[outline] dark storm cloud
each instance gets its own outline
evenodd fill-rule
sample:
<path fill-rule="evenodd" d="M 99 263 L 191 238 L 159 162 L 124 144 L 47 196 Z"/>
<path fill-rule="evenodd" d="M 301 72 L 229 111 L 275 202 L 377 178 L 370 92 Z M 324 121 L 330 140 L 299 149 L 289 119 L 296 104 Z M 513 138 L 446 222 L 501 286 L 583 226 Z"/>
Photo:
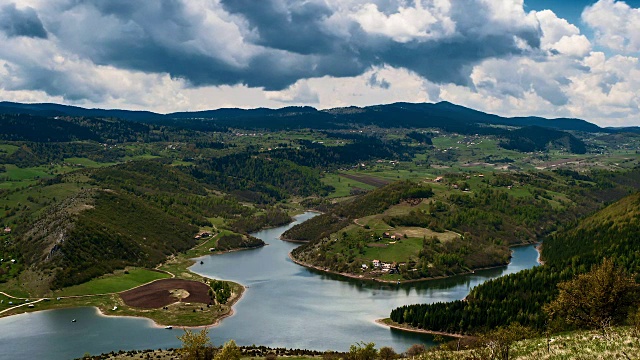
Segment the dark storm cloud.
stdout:
<path fill-rule="evenodd" d="M 0 7 L 0 30 L 10 37 L 22 36 L 36 38 L 47 38 L 47 33 L 42 23 L 33 8 L 18 9 L 15 4 L 9 4 L 4 6 Z"/>
<path fill-rule="evenodd" d="M 149 73 L 169 73 L 172 77 L 184 79 L 192 86 L 245 84 L 250 87 L 261 87 L 267 90 L 281 90 L 301 79 L 329 76 L 348 77 L 360 75 L 375 66 L 389 65 L 410 70 L 433 82 L 442 83 L 468 84 L 470 72 L 474 65 L 487 58 L 501 58 L 524 52 L 518 42 L 527 44 L 531 48 L 539 47 L 541 34 L 538 27 L 524 24 L 507 24 L 492 20 L 491 10 L 485 2 L 476 0 L 453 0 L 449 16 L 455 24 L 455 34 L 427 39 L 417 37 L 401 42 L 388 35 L 368 32 L 349 14 L 337 14 L 338 20 L 329 21 L 339 10 L 325 1 L 269 0 L 221 0 L 217 2 L 177 0 L 153 1 L 108 0 L 53 0 L 38 10 L 49 31 L 53 34 L 61 49 L 96 64 Z M 11 13 L 9 29 L 2 23 L 2 30 L 13 35 L 47 36 L 33 9 L 17 10 L 13 4 L 2 8 L 2 13 Z M 379 11 L 387 16 L 397 12 L 399 1 L 377 1 Z"/>
<path fill-rule="evenodd" d="M 285 50 L 301 54 L 313 54 L 330 52 L 335 50 L 335 46 L 340 43 L 340 39 L 336 36 L 329 34 L 323 27 L 322 22 L 333 13 L 326 5 L 310 2 L 294 2 L 287 6 L 282 6 L 281 1 L 275 0 L 220 0 L 226 10 L 232 13 L 242 14 L 260 34 L 256 43 L 272 48 Z"/>
<path fill-rule="evenodd" d="M 406 42 L 398 42 L 386 36 L 366 33 L 361 27 L 352 24 L 347 38 L 329 34 L 322 21 L 332 13 L 327 5 L 310 2 L 275 0 L 264 0 L 257 7 L 251 0 L 221 0 L 226 10 L 244 16 L 258 32 L 259 36 L 257 43 L 268 48 L 275 48 L 303 54 L 324 54 L 310 64 L 323 70 L 319 74 L 311 75 L 351 76 L 358 75 L 373 66 L 386 64 L 411 70 L 435 83 L 446 83 L 467 84 L 472 66 L 485 59 L 519 54 L 523 52 L 515 42 L 516 37 L 532 48 L 539 48 L 542 35 L 538 27 L 505 28 L 500 24 L 490 24 L 491 12 L 486 5 L 473 0 L 454 0 L 451 14 L 459 32 L 451 38 L 432 41 L 418 39 Z M 390 4 L 394 4 L 397 11 L 397 2 L 386 2 L 377 8 L 387 15 L 392 13 Z M 300 78 L 309 77 L 302 72 Z"/>

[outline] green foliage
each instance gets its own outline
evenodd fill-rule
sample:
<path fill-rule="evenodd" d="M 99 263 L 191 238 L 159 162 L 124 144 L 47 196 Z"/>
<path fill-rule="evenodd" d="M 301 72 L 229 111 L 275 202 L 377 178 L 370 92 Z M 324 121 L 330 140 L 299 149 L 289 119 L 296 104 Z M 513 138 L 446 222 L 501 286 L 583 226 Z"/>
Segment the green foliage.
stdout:
<path fill-rule="evenodd" d="M 536 332 L 517 323 L 512 323 L 505 327 L 499 327 L 491 331 L 482 337 L 481 342 L 483 349 L 475 352 L 481 354 L 482 359 L 493 360 L 509 360 L 510 356 L 510 352 L 515 342 L 536 336 Z"/>
<path fill-rule="evenodd" d="M 177 338 L 182 342 L 182 346 L 179 351 L 182 360 L 207 360 L 212 359 L 213 348 L 209 336 L 209 328 L 205 328 L 198 332 L 184 328 L 184 334 Z"/>
<path fill-rule="evenodd" d="M 194 245 L 193 235 L 199 228 L 183 222 L 133 196 L 116 192 L 100 191 L 96 196 L 94 208 L 83 211 L 78 217 L 74 227 L 69 233 L 67 239 L 52 250 L 51 261 L 41 265 L 55 269 L 54 287 L 59 288 L 81 283 L 106 273 L 128 266 L 152 267 L 164 260 L 166 256 L 188 249 Z"/>
<path fill-rule="evenodd" d="M 344 166 L 374 159 L 386 159 L 409 160 L 414 150 L 397 141 L 384 141 L 375 137 L 358 135 L 346 136 L 343 134 L 331 133 L 331 137 L 353 137 L 354 142 L 339 146 L 327 146 L 306 140 L 299 141 L 301 147 L 298 149 L 280 149 L 270 152 L 269 156 L 288 160 L 300 165 L 313 168 L 334 169 Z"/>
<path fill-rule="evenodd" d="M 433 192 L 430 186 L 421 184 L 416 184 L 410 181 L 399 181 L 374 190 L 366 194 L 358 196 L 352 200 L 341 203 L 330 209 L 325 213 L 295 226 L 285 232 L 282 236 L 287 239 L 308 241 L 319 240 L 343 228 L 354 219 L 361 217 L 380 213 L 404 199 L 427 198 L 433 196 Z"/>
<path fill-rule="evenodd" d="M 288 160 L 272 158 L 260 155 L 254 155 L 244 153 L 225 156 L 220 158 L 203 160 L 199 161 L 197 166 L 185 168 L 191 175 L 217 189 L 228 192 L 242 200 L 260 203 L 270 203 L 282 200 L 293 195 L 307 196 L 312 195 L 323 195 L 327 193 L 320 180 L 317 171 L 305 166 L 301 166 Z"/>
<path fill-rule="evenodd" d="M 528 152 L 541 151 L 548 150 L 550 146 L 564 149 L 570 152 L 578 154 L 582 154 L 586 153 L 586 147 L 584 143 L 572 135 L 566 132 L 535 126 L 531 126 L 505 132 L 503 136 L 505 140 L 499 144 L 506 149 Z"/>
<path fill-rule="evenodd" d="M 243 217 L 235 219 L 230 225 L 230 226 L 234 231 L 242 233 L 251 233 L 266 228 L 275 227 L 287 224 L 293 221 L 291 217 L 287 212 L 277 208 L 270 208 L 265 213 L 248 217 Z"/>
<path fill-rule="evenodd" d="M 378 352 L 375 348 L 375 344 L 372 342 L 368 343 L 360 342 L 350 346 L 350 349 L 346 356 L 346 360 L 374 360 L 378 357 Z"/>
<path fill-rule="evenodd" d="M 49 143 L 27 142 L 22 144 L 17 150 L 9 155 L 4 155 L 0 154 L 0 163 L 14 164 L 21 168 L 30 167 L 55 163 L 62 163 L 66 158 L 77 157 L 85 157 L 94 161 L 104 163 L 121 161 L 125 154 L 125 150 L 120 147 L 106 146 L 96 143 L 75 142 L 67 143 Z"/>
<path fill-rule="evenodd" d="M 591 266 L 599 264 L 602 258 L 609 257 L 622 269 L 631 272 L 637 272 L 637 255 L 640 250 L 640 243 L 631 240 L 637 233 L 640 193 L 629 196 L 581 221 L 575 226 L 558 232 L 545 240 L 542 252 L 545 265 L 488 281 L 471 290 L 465 301 L 405 306 L 393 310 L 390 317 L 393 321 L 427 329 L 461 333 L 471 333 L 500 326 L 514 322 L 540 330 L 546 328 L 548 321 L 542 307 L 558 297 L 557 285 L 587 271 Z M 592 296 L 592 286 L 582 288 L 586 296 Z"/>
<path fill-rule="evenodd" d="M 231 295 L 231 289 L 228 283 L 224 281 L 213 280 L 211 284 L 210 284 L 212 292 L 210 294 L 212 300 L 216 300 L 217 303 L 222 304 L 226 304 Z"/>
<path fill-rule="evenodd" d="M 248 248 L 252 248 L 262 246 L 266 244 L 260 239 L 248 235 L 234 234 L 225 234 L 218 239 L 217 244 L 217 250 L 223 251 L 235 249 Z"/>
<path fill-rule="evenodd" d="M 385 346 L 386 347 L 381 347 L 379 350 L 379 358 L 382 360 L 392 360 L 398 358 L 398 354 L 395 352 L 393 348 Z"/>
<path fill-rule="evenodd" d="M 240 348 L 236 344 L 234 340 L 230 340 L 225 343 L 221 350 L 215 355 L 215 360 L 239 360 L 242 355 Z"/>
<path fill-rule="evenodd" d="M 611 260 L 605 258 L 602 264 L 594 267 L 587 273 L 581 274 L 569 281 L 558 283 L 559 294 L 552 302 L 545 307 L 545 311 L 553 318 L 559 319 L 573 325 L 580 327 L 600 329 L 604 332 L 609 326 L 621 324 L 628 318 L 630 309 L 636 308 L 640 301 L 640 285 L 621 268 L 617 268 Z"/>

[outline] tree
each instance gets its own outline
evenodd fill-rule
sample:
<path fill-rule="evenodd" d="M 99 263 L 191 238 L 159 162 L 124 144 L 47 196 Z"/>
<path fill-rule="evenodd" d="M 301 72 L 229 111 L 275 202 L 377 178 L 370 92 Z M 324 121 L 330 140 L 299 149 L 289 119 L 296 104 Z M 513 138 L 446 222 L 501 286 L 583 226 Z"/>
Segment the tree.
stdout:
<path fill-rule="evenodd" d="M 193 360 L 210 359 L 212 358 L 213 348 L 209 336 L 208 337 L 209 329 L 205 328 L 198 333 L 188 329 L 184 329 L 184 334 L 177 337 L 182 343 L 182 347 L 179 351 L 183 360 Z"/>
<path fill-rule="evenodd" d="M 574 326 L 599 329 L 606 335 L 606 330 L 608 326 L 622 323 L 627 317 L 632 306 L 638 303 L 639 287 L 634 278 L 621 269 L 616 268 L 612 260 L 605 258 L 602 264 L 593 267 L 590 272 L 579 275 L 572 280 L 558 284 L 559 294 L 557 298 L 545 307 L 545 311 L 553 318 L 559 318 Z"/>
<path fill-rule="evenodd" d="M 426 351 L 425 345 L 421 344 L 414 344 L 408 348 L 405 352 L 406 355 L 412 357 L 420 355 Z"/>
<path fill-rule="evenodd" d="M 512 323 L 506 327 L 500 327 L 492 331 L 485 336 L 484 341 L 489 352 L 489 359 L 508 360 L 510 351 L 510 350 L 514 342 L 519 341 L 534 335 L 534 332 L 529 328 L 523 326 L 518 323 Z"/>
<path fill-rule="evenodd" d="M 379 349 L 379 358 L 383 360 L 392 360 L 397 358 L 397 355 L 393 348 L 389 347 L 383 347 Z"/>
<path fill-rule="evenodd" d="M 242 354 L 240 348 L 236 344 L 234 340 L 230 340 L 224 344 L 223 348 L 215 355 L 215 360 L 239 360 Z"/>
<path fill-rule="evenodd" d="M 346 357 L 347 360 L 373 360 L 377 358 L 378 353 L 373 342 L 368 343 L 360 342 L 361 343 L 354 344 L 350 346 L 350 350 Z"/>

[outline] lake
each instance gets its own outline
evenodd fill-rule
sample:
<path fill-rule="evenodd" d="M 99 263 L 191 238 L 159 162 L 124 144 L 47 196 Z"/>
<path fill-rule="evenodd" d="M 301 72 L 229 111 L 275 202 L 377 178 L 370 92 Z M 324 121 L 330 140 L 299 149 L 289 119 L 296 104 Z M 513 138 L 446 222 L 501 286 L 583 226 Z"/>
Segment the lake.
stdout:
<path fill-rule="evenodd" d="M 320 350 L 348 350 L 350 345 L 360 341 L 375 342 L 377 347 L 390 346 L 400 353 L 415 343 L 433 344 L 431 336 L 397 331 L 375 324 L 374 319 L 387 317 L 393 308 L 406 304 L 448 301 L 465 298 L 471 288 L 489 279 L 535 266 L 537 262 L 537 252 L 533 246 L 513 248 L 512 263 L 504 268 L 481 271 L 469 275 L 405 285 L 365 283 L 304 268 L 293 263 L 288 257 L 288 252 L 300 245 L 279 240 L 281 234 L 295 223 L 253 234 L 270 245 L 257 249 L 202 257 L 190 270 L 209 277 L 236 281 L 247 287 L 244 297 L 234 306 L 235 314 L 223 320 L 220 326 L 211 329 L 211 338 L 217 346 L 232 338 L 240 345 L 258 344 L 273 347 L 302 348 Z M 77 308 L 24 314 L 0 319 L 0 359 L 32 358 L 69 359 L 82 356 L 86 352 L 96 354 L 124 349 L 155 349 L 181 346 L 176 336 L 181 334 L 180 329 L 168 330 L 154 327 L 151 321 L 144 319 L 100 316 L 95 308 Z M 309 219 L 314 213 L 308 212 L 296 217 L 296 223 Z"/>

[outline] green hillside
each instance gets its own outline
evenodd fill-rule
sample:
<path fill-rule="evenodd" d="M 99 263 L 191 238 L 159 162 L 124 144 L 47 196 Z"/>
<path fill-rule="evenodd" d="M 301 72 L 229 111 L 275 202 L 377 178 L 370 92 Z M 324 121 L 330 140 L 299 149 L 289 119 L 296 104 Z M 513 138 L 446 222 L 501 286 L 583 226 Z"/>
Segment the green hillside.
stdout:
<path fill-rule="evenodd" d="M 611 259 L 618 268 L 637 274 L 640 269 L 638 262 L 640 251 L 640 243 L 637 238 L 640 233 L 640 192 L 626 197 L 567 228 L 559 231 L 546 239 L 543 245 L 542 255 L 545 265 L 488 281 L 473 289 L 464 301 L 404 306 L 393 310 L 390 317 L 393 321 L 431 330 L 461 333 L 474 333 L 515 322 L 541 330 L 547 327 L 549 321 L 541 308 L 552 300 L 558 295 L 557 284 L 571 279 L 577 274 L 585 273 L 595 265 L 600 264 L 605 257 Z"/>

